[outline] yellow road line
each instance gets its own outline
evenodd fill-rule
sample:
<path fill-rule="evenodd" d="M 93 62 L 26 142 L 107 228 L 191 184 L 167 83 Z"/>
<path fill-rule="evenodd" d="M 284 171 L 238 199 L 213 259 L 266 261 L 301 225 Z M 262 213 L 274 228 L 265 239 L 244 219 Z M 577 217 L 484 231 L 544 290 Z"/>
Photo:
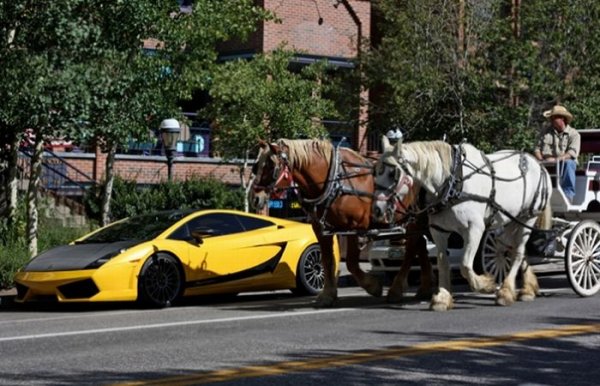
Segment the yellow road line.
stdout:
<path fill-rule="evenodd" d="M 193 385 L 255 377 L 278 375 L 294 372 L 316 370 L 326 368 L 347 366 L 366 362 L 433 353 L 467 350 L 493 347 L 517 342 L 540 339 L 548 339 L 585 334 L 595 334 L 600 333 L 600 324 L 590 324 L 588 325 L 570 325 L 552 329 L 546 329 L 517 333 L 495 337 L 481 338 L 424 343 L 406 347 L 393 347 L 385 349 L 365 351 L 342 355 L 299 361 L 291 361 L 275 363 L 262 366 L 252 366 L 203 372 L 195 374 L 144 381 L 136 381 L 119 384 L 121 386 L 173 385 L 183 386 L 188 385 Z"/>

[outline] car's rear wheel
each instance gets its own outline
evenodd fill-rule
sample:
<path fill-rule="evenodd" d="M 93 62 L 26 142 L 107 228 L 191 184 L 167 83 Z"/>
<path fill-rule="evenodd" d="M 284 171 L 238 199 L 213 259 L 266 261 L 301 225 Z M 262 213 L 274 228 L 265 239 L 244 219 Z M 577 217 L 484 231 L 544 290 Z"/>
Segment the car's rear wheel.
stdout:
<path fill-rule="evenodd" d="M 138 301 L 147 306 L 163 308 L 169 306 L 179 298 L 182 292 L 183 275 L 177 261 L 173 256 L 166 254 L 157 254 L 148 258 L 144 264 L 141 270 L 138 282 Z"/>
<path fill-rule="evenodd" d="M 293 293 L 299 295 L 316 295 L 324 288 L 325 275 L 321 259 L 321 252 L 320 248 L 316 243 L 304 250 L 298 264 L 296 275 L 296 288 L 292 290 Z"/>

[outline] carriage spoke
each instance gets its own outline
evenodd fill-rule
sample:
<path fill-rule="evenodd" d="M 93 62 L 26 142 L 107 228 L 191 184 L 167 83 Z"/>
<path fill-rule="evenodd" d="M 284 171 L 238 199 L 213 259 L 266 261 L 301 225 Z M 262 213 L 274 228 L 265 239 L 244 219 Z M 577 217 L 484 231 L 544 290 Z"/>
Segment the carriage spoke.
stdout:
<path fill-rule="evenodd" d="M 591 250 L 593 250 L 597 249 L 599 244 L 600 244 L 599 234 L 592 229 L 590 229 L 589 232 L 591 237 L 590 238 L 590 243 L 589 245 Z"/>
<path fill-rule="evenodd" d="M 597 251 L 600 245 L 599 234 L 592 229 L 587 230 L 586 245 L 586 252 L 591 255 L 593 251 Z"/>
<path fill-rule="evenodd" d="M 600 278 L 600 268 L 597 262 L 591 261 L 588 267 L 588 269 L 590 272 L 590 273 L 594 278 L 596 282 L 598 282 L 598 278 Z"/>
<path fill-rule="evenodd" d="M 589 287 L 589 275 L 586 269 L 583 269 L 582 272 L 581 276 L 581 280 L 579 282 L 581 286 L 585 289 L 588 289 Z"/>
<path fill-rule="evenodd" d="M 499 276 L 498 275 L 499 270 L 496 264 L 494 264 L 490 263 L 489 265 L 488 263 L 488 269 L 485 270 L 495 277 Z"/>
<path fill-rule="evenodd" d="M 589 266 L 585 269 L 587 280 L 587 289 L 593 288 L 595 279 L 595 277 L 592 273 L 590 268 Z"/>
<path fill-rule="evenodd" d="M 584 256 L 585 254 L 584 250 L 582 248 L 582 244 L 584 244 L 585 240 L 582 240 L 583 236 L 582 235 L 578 235 L 578 236 L 575 243 L 574 242 L 575 251 L 573 251 L 573 254 L 576 254 L 576 252 L 578 256 Z"/>
<path fill-rule="evenodd" d="M 577 265 L 577 267 L 574 267 L 575 269 L 573 273 L 576 278 L 578 278 L 582 276 L 582 272 L 585 268 L 585 264 L 583 264 L 583 261 L 579 261 Z"/>
<path fill-rule="evenodd" d="M 582 258 L 573 258 L 572 261 L 571 266 L 573 269 L 577 269 L 582 266 L 583 266 L 585 262 L 584 261 Z"/>
<path fill-rule="evenodd" d="M 598 286 L 598 276 L 595 271 L 594 267 L 591 265 L 589 265 L 587 270 L 590 278 L 590 287 L 588 288 L 594 288 L 597 284 Z"/>
<path fill-rule="evenodd" d="M 493 258 L 487 257 L 485 263 L 485 271 L 490 273 L 495 274 L 496 270 L 497 270 L 497 266 Z"/>

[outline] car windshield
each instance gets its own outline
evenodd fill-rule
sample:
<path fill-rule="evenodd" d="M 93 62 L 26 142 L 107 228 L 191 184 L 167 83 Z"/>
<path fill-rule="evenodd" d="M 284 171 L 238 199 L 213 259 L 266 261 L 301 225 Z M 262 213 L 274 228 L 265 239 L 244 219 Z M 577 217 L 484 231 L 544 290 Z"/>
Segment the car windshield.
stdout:
<path fill-rule="evenodd" d="M 154 238 L 185 216 L 190 213 L 176 212 L 162 212 L 152 214 L 137 216 L 129 218 L 122 222 L 111 225 L 104 229 L 76 243 L 106 243 L 135 240 L 140 241 L 149 240 Z"/>

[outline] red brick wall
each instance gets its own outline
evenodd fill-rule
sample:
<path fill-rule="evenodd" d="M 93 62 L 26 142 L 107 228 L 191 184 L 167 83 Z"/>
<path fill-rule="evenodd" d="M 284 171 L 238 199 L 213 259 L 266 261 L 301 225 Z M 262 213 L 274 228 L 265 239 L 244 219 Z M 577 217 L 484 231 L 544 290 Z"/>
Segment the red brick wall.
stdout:
<path fill-rule="evenodd" d="M 311 55 L 350 58 L 357 57 L 358 29 L 357 24 L 342 3 L 335 7 L 336 0 L 260 0 L 255 3 L 275 13 L 280 22 L 265 22 L 246 42 L 234 41 L 228 42 L 219 46 L 219 50 L 224 54 L 239 52 L 269 52 L 276 48 L 282 43 L 287 42 L 289 48 L 301 51 Z M 348 2 L 360 20 L 362 37 L 368 39 L 370 35 L 371 5 L 369 0 L 349 0 Z M 323 24 L 318 25 L 319 17 L 323 20 Z"/>
<path fill-rule="evenodd" d="M 290 48 L 304 51 L 309 54 L 314 55 L 351 58 L 356 56 L 357 48 L 358 30 L 357 25 L 342 3 L 335 8 L 335 0 L 298 0 L 294 1 L 264 0 L 264 7 L 274 12 L 282 23 L 266 22 L 264 29 L 264 42 L 263 51 L 267 52 L 276 48 L 283 42 L 287 42 Z M 362 25 L 362 38 L 368 38 L 370 33 L 371 1 L 349 0 L 349 3 L 358 16 Z M 324 24 L 318 25 L 319 14 Z"/>
<path fill-rule="evenodd" d="M 222 163 L 219 159 L 205 158 L 177 157 L 174 162 L 172 171 L 174 181 L 183 180 L 195 177 L 213 177 L 228 184 L 241 185 L 237 164 L 231 163 Z M 141 184 L 156 184 L 167 180 L 168 175 L 166 158 L 158 156 L 117 155 L 114 168 L 115 174 L 127 180 L 134 180 Z M 61 157 L 71 166 L 66 168 L 68 178 L 74 181 L 85 183 L 89 182 L 86 176 L 98 182 L 103 181 L 105 174 L 105 157 L 101 156 L 97 159 L 94 153 L 72 153 L 66 152 L 56 154 Z"/>

